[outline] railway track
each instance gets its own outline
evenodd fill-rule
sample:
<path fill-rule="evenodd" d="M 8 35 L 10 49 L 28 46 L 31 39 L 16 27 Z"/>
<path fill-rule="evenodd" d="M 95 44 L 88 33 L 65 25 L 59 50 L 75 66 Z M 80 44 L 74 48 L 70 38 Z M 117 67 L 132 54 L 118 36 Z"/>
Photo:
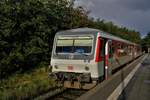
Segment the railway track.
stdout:
<path fill-rule="evenodd" d="M 60 87 L 55 90 L 51 91 L 50 91 L 46 93 L 36 97 L 36 98 L 33 99 L 35 100 L 74 100 L 80 96 L 88 91 L 89 90 L 77 89 L 68 89 Z"/>
<path fill-rule="evenodd" d="M 60 87 L 55 87 L 55 88 L 43 93 L 44 94 L 42 94 L 35 96 L 33 100 L 45 100 L 51 97 L 54 97 L 55 95 L 60 94 L 66 90 L 66 88 Z"/>
<path fill-rule="evenodd" d="M 74 100 L 83 94 L 87 92 L 87 90 L 77 89 L 66 89 L 65 91 L 61 93 L 47 99 L 48 100 Z"/>

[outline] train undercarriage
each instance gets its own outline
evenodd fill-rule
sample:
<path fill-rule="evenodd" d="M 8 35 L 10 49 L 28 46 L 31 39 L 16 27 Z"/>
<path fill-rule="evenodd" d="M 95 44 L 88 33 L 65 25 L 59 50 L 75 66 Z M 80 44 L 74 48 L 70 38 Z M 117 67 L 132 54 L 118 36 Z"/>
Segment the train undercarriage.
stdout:
<path fill-rule="evenodd" d="M 80 73 L 64 72 L 56 72 L 54 73 L 49 73 L 49 77 L 50 77 L 56 81 L 57 85 L 60 85 L 66 88 L 70 88 L 81 89 L 90 89 L 97 85 L 98 81 L 96 80 L 92 80 L 90 76 L 90 73 Z"/>

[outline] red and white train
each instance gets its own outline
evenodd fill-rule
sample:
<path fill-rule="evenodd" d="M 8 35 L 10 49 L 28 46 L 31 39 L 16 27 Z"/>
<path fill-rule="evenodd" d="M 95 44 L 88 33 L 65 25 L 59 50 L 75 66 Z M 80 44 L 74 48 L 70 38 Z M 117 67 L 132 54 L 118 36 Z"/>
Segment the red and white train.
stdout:
<path fill-rule="evenodd" d="M 62 82 L 65 87 L 76 88 L 89 88 L 93 86 L 98 82 L 108 78 L 112 75 L 112 71 L 113 71 L 123 65 L 137 57 L 141 54 L 141 48 L 139 45 L 112 35 L 97 29 L 87 28 L 77 28 L 79 29 L 74 29 L 63 31 L 56 33 L 54 41 L 52 53 L 51 57 L 50 68 L 52 68 L 52 72 L 50 72 L 49 76 L 54 79 L 58 81 Z"/>

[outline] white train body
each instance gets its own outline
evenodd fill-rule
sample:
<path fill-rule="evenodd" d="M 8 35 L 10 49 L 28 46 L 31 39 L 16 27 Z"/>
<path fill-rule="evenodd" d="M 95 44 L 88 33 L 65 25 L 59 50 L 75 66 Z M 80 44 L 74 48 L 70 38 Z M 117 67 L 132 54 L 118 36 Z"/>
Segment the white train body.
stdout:
<path fill-rule="evenodd" d="M 51 77 L 61 81 L 72 81 L 85 82 L 90 83 L 88 82 L 96 81 L 96 82 L 100 80 L 106 79 L 111 75 L 113 71 L 122 65 L 132 60 L 133 58 L 139 56 L 136 54 L 140 54 L 140 47 L 135 44 L 123 39 L 114 36 L 96 29 L 86 28 L 77 28 L 79 29 L 75 29 L 64 31 L 58 32 L 55 37 L 53 47 L 51 59 L 50 65 L 51 64 L 52 71 L 50 74 Z M 116 58 L 115 57 L 116 52 L 115 51 L 119 52 Z"/>

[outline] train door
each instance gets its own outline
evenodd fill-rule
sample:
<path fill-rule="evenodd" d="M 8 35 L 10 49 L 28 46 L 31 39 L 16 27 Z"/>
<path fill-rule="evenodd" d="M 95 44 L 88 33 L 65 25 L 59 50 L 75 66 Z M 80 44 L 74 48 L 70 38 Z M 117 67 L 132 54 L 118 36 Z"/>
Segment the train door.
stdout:
<path fill-rule="evenodd" d="M 98 43 L 97 48 L 100 49 L 96 51 L 100 51 L 95 54 L 97 54 L 96 61 L 98 65 L 98 71 L 99 77 L 99 81 L 102 81 L 104 78 L 104 64 L 105 66 L 104 62 L 105 50 L 105 39 L 103 38 L 98 37 L 100 38 L 98 38 L 99 44 Z"/>
<path fill-rule="evenodd" d="M 112 41 L 111 40 L 107 40 L 105 44 L 105 79 L 109 79 L 108 78 L 111 74 L 111 70 L 112 70 L 111 66 L 112 60 Z"/>

